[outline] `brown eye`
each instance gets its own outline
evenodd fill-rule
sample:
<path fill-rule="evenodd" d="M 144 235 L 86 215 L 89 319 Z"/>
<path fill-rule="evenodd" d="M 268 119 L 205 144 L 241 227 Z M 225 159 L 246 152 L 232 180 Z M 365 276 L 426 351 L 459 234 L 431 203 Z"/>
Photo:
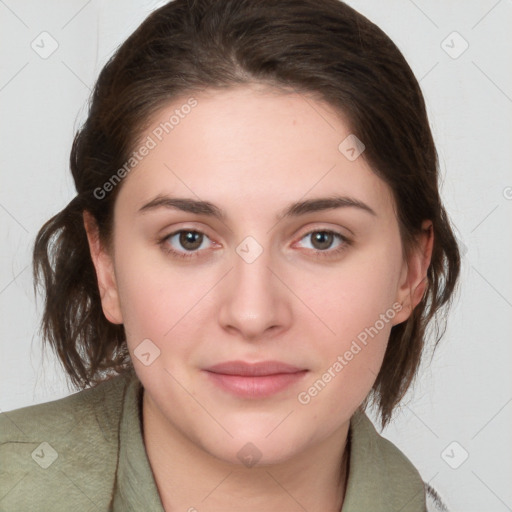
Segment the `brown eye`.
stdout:
<path fill-rule="evenodd" d="M 214 245 L 211 241 L 208 236 L 201 232 L 186 229 L 176 231 L 166 236 L 159 241 L 159 243 L 166 252 L 176 257 L 185 258 L 198 257 L 205 254 L 205 249 L 209 249 Z M 210 241 L 210 247 L 208 244 Z"/>
<path fill-rule="evenodd" d="M 203 234 L 198 232 L 192 231 L 180 231 L 179 241 L 180 245 L 185 249 L 191 251 L 198 249 L 201 245 L 203 240 Z"/>
<path fill-rule="evenodd" d="M 316 230 L 305 234 L 300 241 L 306 241 L 304 247 L 316 257 L 322 258 L 337 257 L 351 245 L 352 241 L 340 233 L 329 230 Z"/>
<path fill-rule="evenodd" d="M 313 247 L 319 250 L 325 250 L 330 248 L 333 242 L 334 238 L 333 233 L 326 231 L 318 231 L 310 234 Z"/>

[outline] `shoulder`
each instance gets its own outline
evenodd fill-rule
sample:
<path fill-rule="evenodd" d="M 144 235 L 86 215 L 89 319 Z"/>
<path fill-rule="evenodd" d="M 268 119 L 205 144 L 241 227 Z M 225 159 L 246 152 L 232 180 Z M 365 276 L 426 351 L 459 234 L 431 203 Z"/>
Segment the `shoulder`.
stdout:
<path fill-rule="evenodd" d="M 61 399 L 0 413 L 0 494 L 2 498 L 2 510 L 36 509 L 41 510 L 68 510 L 74 506 L 86 511 L 110 496 L 117 460 L 118 438 L 118 426 L 123 404 L 123 399 L 127 384 L 134 375 L 131 371 Z"/>
<path fill-rule="evenodd" d="M 99 420 L 108 426 L 116 417 L 117 410 L 120 406 L 120 400 L 129 375 L 127 374 L 113 377 L 100 383 L 94 387 L 88 388 L 60 399 L 0 413 L 0 443 L 21 442 L 23 438 L 47 430 L 53 431 L 56 429 L 62 433 L 71 425 L 67 423 L 75 424 L 78 418 L 87 416 L 87 413 L 102 411 L 106 415 Z"/>

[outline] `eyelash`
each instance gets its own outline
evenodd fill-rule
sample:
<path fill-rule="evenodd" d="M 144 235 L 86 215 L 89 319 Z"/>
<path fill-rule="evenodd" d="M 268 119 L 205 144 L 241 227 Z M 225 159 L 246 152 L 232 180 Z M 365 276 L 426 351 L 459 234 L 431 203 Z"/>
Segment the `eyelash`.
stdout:
<path fill-rule="evenodd" d="M 337 248 L 330 250 L 313 250 L 313 254 L 318 258 L 332 258 L 337 256 L 347 249 L 353 243 L 350 239 L 338 232 L 331 230 L 316 229 L 308 232 L 303 235 L 300 240 L 315 233 L 322 233 L 331 234 L 338 238 L 342 243 Z M 198 230 L 186 229 L 182 229 L 171 233 L 160 239 L 159 239 L 158 243 L 167 254 L 170 254 L 174 257 L 185 260 L 191 258 L 198 257 L 199 250 L 184 252 L 176 251 L 169 246 L 167 242 L 169 239 L 177 234 L 184 233 L 195 233 L 203 235 L 209 239 L 208 235 Z"/>

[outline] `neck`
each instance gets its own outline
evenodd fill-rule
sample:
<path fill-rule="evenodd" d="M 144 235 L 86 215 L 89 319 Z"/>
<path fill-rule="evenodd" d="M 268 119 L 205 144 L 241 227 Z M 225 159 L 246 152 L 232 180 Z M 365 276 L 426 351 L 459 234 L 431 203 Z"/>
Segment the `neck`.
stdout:
<path fill-rule="evenodd" d="M 348 474 L 349 454 L 347 442 L 349 423 L 329 437 L 280 463 L 249 467 L 223 461 L 204 450 L 165 418 L 144 391 L 142 412 L 143 436 L 147 454 L 163 506 L 166 512 L 177 510 L 196 512 L 216 512 L 234 510 L 238 512 L 277 511 L 340 512 L 343 503 Z"/>

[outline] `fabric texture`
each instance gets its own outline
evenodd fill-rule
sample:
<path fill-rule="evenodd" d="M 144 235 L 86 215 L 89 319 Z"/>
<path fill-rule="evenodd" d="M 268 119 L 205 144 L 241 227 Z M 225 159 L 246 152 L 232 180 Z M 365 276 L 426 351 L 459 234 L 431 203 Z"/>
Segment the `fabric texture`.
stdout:
<path fill-rule="evenodd" d="M 133 370 L 96 386 L 55 401 L 31 406 L 0 414 L 0 512 L 23 511 L 61 511 L 164 512 L 145 448 L 142 433 L 142 385 Z M 399 511 L 407 512 L 446 511 L 435 492 L 423 482 L 416 468 L 395 445 L 378 434 L 368 417 L 361 411 L 352 416 L 349 433 L 350 447 L 349 473 L 345 498 L 341 512 L 376 512 Z"/>

